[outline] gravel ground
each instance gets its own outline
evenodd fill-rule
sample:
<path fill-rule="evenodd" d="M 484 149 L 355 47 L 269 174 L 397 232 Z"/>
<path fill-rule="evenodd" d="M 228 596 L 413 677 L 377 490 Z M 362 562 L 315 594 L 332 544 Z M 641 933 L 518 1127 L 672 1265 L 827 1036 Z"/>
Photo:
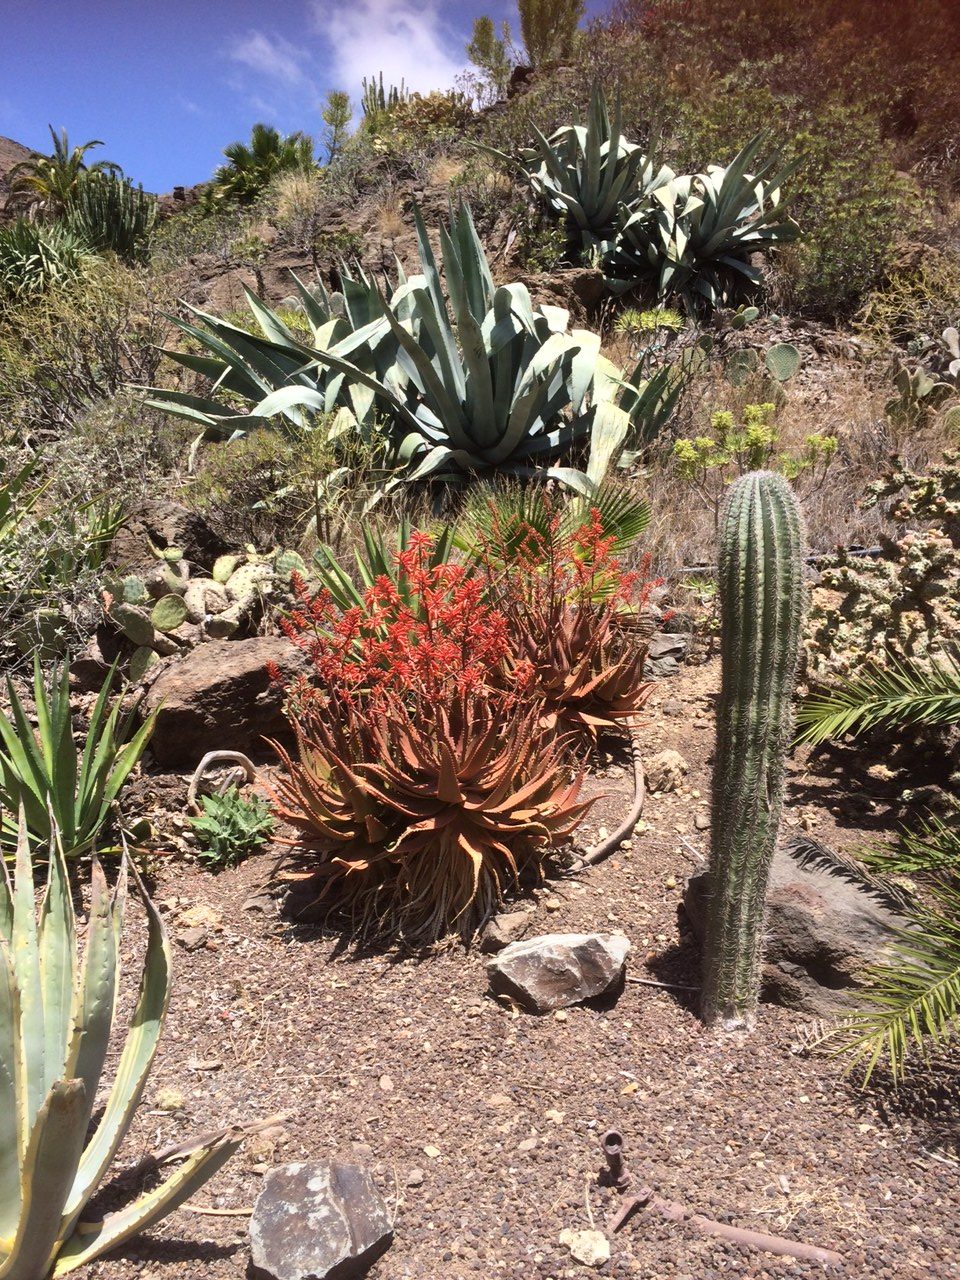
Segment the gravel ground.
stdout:
<path fill-rule="evenodd" d="M 206 1215 L 199 1208 L 249 1209 L 270 1166 L 296 1159 L 348 1157 L 368 1163 L 396 1216 L 396 1242 L 370 1273 L 372 1280 L 461 1280 L 496 1277 L 554 1280 L 592 1275 L 709 1280 L 717 1276 L 804 1277 L 820 1273 L 819 1266 L 737 1249 L 641 1211 L 612 1241 L 612 1258 L 596 1273 L 576 1262 L 557 1239 L 564 1228 L 600 1227 L 617 1206 L 617 1193 L 598 1186 L 599 1136 L 610 1125 L 623 1129 L 634 1179 L 711 1217 L 837 1249 L 851 1278 L 960 1277 L 960 1166 L 955 1155 L 932 1146 L 929 1126 L 878 1094 L 859 1094 L 834 1062 L 797 1053 L 799 1017 L 767 1004 L 750 1039 L 716 1038 L 695 1017 L 695 993 L 629 982 L 617 999 L 539 1019 L 489 999 L 482 955 L 452 947 L 421 960 L 342 955 L 334 937 L 290 928 L 262 889 L 274 862 L 262 856 L 216 878 L 180 861 L 165 864 L 155 889 L 176 944 L 176 982 L 166 1036 L 125 1153 L 128 1158 L 222 1124 L 287 1112 L 290 1118 L 251 1143 L 185 1208 L 87 1273 L 101 1280 L 243 1277 L 247 1269 L 246 1217 Z M 675 747 L 691 766 L 681 793 L 650 798 L 633 846 L 575 880 L 556 883 L 526 904 L 537 915 L 531 932 L 622 929 L 632 940 L 629 976 L 686 987 L 697 984 L 697 957 L 677 919 L 683 879 L 703 861 L 708 837 L 695 820 L 707 810 L 715 662 L 658 687 L 650 711 L 649 752 Z M 887 800 L 869 781 L 845 795 L 809 761 L 793 768 L 787 819 L 847 848 L 886 820 Z M 591 781 L 610 795 L 593 812 L 591 827 L 613 826 L 629 806 L 630 778 L 615 762 Z"/>

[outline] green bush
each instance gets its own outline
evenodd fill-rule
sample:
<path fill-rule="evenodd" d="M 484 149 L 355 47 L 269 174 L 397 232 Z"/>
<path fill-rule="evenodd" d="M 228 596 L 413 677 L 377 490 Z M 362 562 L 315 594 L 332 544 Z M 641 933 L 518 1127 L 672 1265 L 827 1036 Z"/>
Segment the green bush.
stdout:
<path fill-rule="evenodd" d="M 159 361 L 158 347 L 164 326 L 158 307 L 167 303 L 153 277 L 106 258 L 95 271 L 68 286 L 0 307 L 0 420 L 22 438 L 59 437 L 95 404 L 113 396 L 127 383 L 151 381 Z"/>
<path fill-rule="evenodd" d="M 784 161 L 798 165 L 789 189 L 791 211 L 804 231 L 799 245 L 781 255 L 784 300 L 794 308 L 814 316 L 830 318 L 851 316 L 871 291 L 882 285 L 895 263 L 897 241 L 919 229 L 920 202 L 914 185 L 895 171 L 889 146 L 882 140 L 877 122 L 856 108 L 834 105 L 808 120 L 783 144 Z"/>
<path fill-rule="evenodd" d="M 201 797 L 203 813 L 190 819 L 190 827 L 199 840 L 199 857 L 211 870 L 220 870 L 237 865 L 262 846 L 268 839 L 274 827 L 274 819 L 268 804 L 258 796 L 244 797 L 234 785 L 222 794 Z"/>
<path fill-rule="evenodd" d="M 4 302 L 17 301 L 75 281 L 88 271 L 97 256 L 89 244 L 78 232 L 60 224 L 47 225 L 19 219 L 8 227 L 0 227 L 0 308 Z"/>

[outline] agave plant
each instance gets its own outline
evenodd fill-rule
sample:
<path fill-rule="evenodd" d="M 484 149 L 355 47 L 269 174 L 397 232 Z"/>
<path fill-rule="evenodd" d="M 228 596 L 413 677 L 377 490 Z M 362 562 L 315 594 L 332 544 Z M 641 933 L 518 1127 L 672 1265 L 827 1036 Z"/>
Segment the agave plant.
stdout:
<path fill-rule="evenodd" d="M 618 370 L 600 354 L 600 337 L 585 330 L 568 331 L 568 312 L 556 307 L 534 308 L 526 287 L 517 283 L 496 288 L 468 209 L 463 207 L 441 231 L 442 257 L 450 299 L 449 308 L 441 290 L 440 275 L 419 211 L 415 217 L 423 275 L 402 283 L 383 317 L 397 341 L 397 369 L 387 378 L 378 378 L 332 349 L 317 354 L 316 362 L 373 392 L 401 435 L 396 457 L 408 467 L 386 487 L 427 477 L 449 480 L 494 469 L 512 474 L 551 476 L 588 494 L 619 454 L 629 429 L 629 416 L 614 402 L 620 386 Z M 319 391 L 298 385 L 284 387 L 267 396 L 253 411 L 262 418 L 296 409 L 323 411 L 327 402 Z M 548 465 L 574 448 L 590 446 L 586 471 Z M 405 322 L 399 308 L 408 303 L 416 324 Z"/>
<path fill-rule="evenodd" d="M 79 762 L 72 731 L 68 662 L 55 669 L 46 687 L 38 655 L 35 659 L 33 690 L 37 727 L 36 734 L 14 686 L 8 681 L 9 716 L 0 713 L 0 850 L 16 843 L 17 827 L 12 815 L 22 808 L 29 831 L 37 840 L 48 840 L 52 813 L 65 854 L 72 857 L 89 850 L 108 820 L 118 794 L 143 753 L 156 719 L 152 714 L 134 731 L 135 707 L 121 713 L 120 700 L 109 706 L 116 665 L 109 670 L 90 716 L 85 744 Z"/>
<path fill-rule="evenodd" d="M 619 93 L 611 116 L 601 84 L 597 83 L 593 89 L 585 127 L 579 120 L 558 129 L 548 138 L 534 127 L 536 145 L 521 152 L 519 166 L 525 172 L 535 193 L 553 210 L 565 215 L 580 235 L 585 248 L 610 240 L 624 208 L 630 212 L 642 199 L 674 178 L 674 172 L 665 166 L 657 169 L 637 145 L 622 137 Z M 488 148 L 499 159 L 509 164 L 517 163 L 505 154 Z"/>
<path fill-rule="evenodd" d="M 188 308 L 198 323 L 171 317 L 177 326 L 204 349 L 204 354 L 168 348 L 163 354 L 211 383 L 214 392 L 209 397 L 165 388 L 146 388 L 147 404 L 200 425 L 200 439 L 225 439 L 243 436 L 266 424 L 267 418 L 250 410 L 277 388 L 307 388 L 314 394 L 310 409 L 294 403 L 283 408 L 278 415 L 289 431 L 298 432 L 315 428 L 319 416 L 338 414 L 333 433 L 359 427 L 369 430 L 373 423 L 374 394 L 366 387 L 350 381 L 317 360 L 318 352 L 327 350 L 349 359 L 372 375 L 389 379 L 395 366 L 397 346 L 383 317 L 385 304 L 375 284 L 364 274 L 353 275 L 345 266 L 341 268 L 341 293 L 330 294 L 319 279 L 310 287 L 293 278 L 311 331 L 311 346 L 249 290 L 244 290 L 260 335 L 193 308 Z M 225 399 L 214 399 L 216 393 L 229 393 Z M 238 409 L 237 400 L 245 402 L 245 411 Z"/>
<path fill-rule="evenodd" d="M 319 893 L 355 915 L 361 936 L 390 935 L 410 944 L 430 944 L 455 927 L 466 941 L 498 907 L 509 890 L 542 881 L 546 859 L 567 841 L 591 803 L 578 800 L 582 779 L 572 775 L 561 740 L 541 727 L 539 706 L 515 706 L 504 700 L 486 695 L 458 698 L 429 714 L 415 714 L 398 696 L 381 713 L 361 717 L 347 709 L 342 725 L 328 713 L 295 723 L 299 760 L 279 752 L 289 774 L 277 784 L 277 814 L 298 829 L 300 851 L 319 857 Z"/>
<path fill-rule="evenodd" d="M 61 223 L 45 224 L 19 219 L 7 227 L 0 227 L 0 302 L 4 297 L 17 299 L 43 292 L 51 287 L 67 284 L 81 277 L 98 258 L 86 240 L 73 229 Z"/>
<path fill-rule="evenodd" d="M 37 921 L 35 912 L 34 875 L 24 815 L 20 816 L 14 884 L 4 868 L 0 874 L 0 1274 L 7 1280 L 43 1280 L 71 1273 L 159 1220 L 186 1200 L 226 1162 L 246 1135 L 235 1128 L 207 1136 L 185 1152 L 184 1162 L 159 1186 L 97 1222 L 83 1219 L 84 1210 L 98 1188 L 130 1126 L 154 1060 L 168 1004 L 171 980 L 171 953 L 160 917 L 124 856 L 117 888 L 111 896 L 97 859 L 92 863 L 92 892 L 82 962 L 77 951 L 77 925 L 63 854 L 56 837 L 50 843 L 46 891 Z M 89 1140 L 88 1134 L 112 1036 L 118 1031 L 119 948 L 130 874 L 147 917 L 147 939 L 139 992 L 112 1085 Z"/>
<path fill-rule="evenodd" d="M 730 301 L 744 284 L 759 284 L 762 272 L 749 261 L 751 254 L 797 239 L 799 227 L 780 210 L 780 189 L 790 170 L 777 171 L 775 159 L 756 164 L 765 139 L 762 133 L 750 141 L 726 167 L 710 165 L 705 173 L 677 176 L 655 189 L 623 221 L 615 242 L 607 254 L 604 266 L 610 288 L 622 293 L 644 279 L 654 278 L 659 299 L 680 298 L 690 310 L 705 304 L 711 308 Z"/>

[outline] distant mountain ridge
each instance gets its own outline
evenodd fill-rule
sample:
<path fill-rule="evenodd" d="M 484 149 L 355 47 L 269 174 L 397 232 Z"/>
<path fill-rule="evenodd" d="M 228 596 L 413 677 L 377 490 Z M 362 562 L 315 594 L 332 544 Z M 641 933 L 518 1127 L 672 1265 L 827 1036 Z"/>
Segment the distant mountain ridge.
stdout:
<path fill-rule="evenodd" d="M 5 199 L 9 191 L 8 174 L 17 164 L 32 157 L 38 153 L 11 139 L 0 135 L 0 204 Z"/>

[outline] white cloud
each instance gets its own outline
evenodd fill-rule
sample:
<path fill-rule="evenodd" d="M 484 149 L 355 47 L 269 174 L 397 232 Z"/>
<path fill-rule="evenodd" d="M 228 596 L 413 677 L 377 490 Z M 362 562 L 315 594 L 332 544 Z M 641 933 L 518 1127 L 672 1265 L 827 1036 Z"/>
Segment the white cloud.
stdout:
<path fill-rule="evenodd" d="M 228 54 L 231 60 L 275 81 L 279 80 L 289 85 L 303 84 L 307 79 L 301 64 L 303 53 L 281 37 L 266 35 L 259 31 L 251 31 L 248 35 L 233 39 L 228 46 Z"/>
<path fill-rule="evenodd" d="M 338 0 L 309 0 L 314 28 L 325 41 L 331 83 L 357 97 L 363 78 L 383 73 L 385 84 L 399 85 L 403 81 L 408 89 L 421 92 L 449 88 L 465 65 L 461 36 L 442 18 L 436 3 L 416 3 L 412 0 L 352 0 L 345 4 Z"/>

